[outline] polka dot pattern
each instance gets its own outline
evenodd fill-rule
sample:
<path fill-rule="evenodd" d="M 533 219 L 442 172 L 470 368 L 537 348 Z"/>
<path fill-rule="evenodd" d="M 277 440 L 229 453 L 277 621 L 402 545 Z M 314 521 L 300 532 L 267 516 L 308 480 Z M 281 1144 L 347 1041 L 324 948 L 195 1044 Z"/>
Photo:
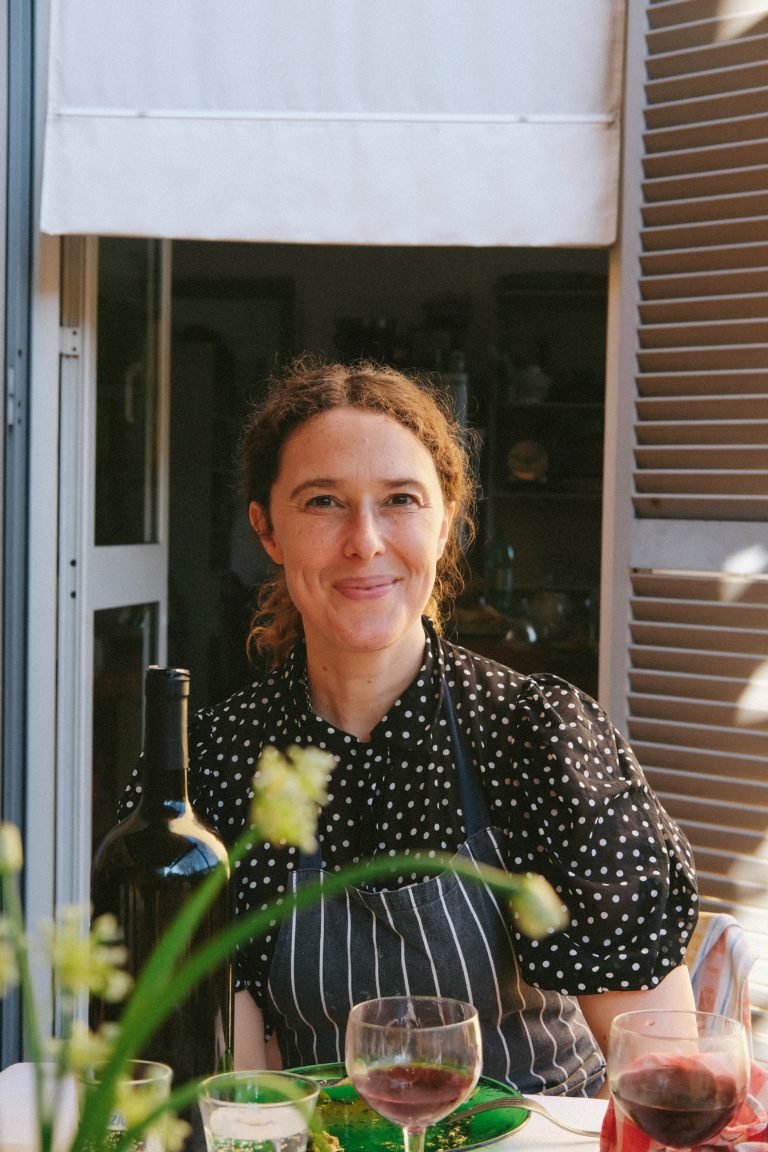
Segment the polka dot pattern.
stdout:
<path fill-rule="evenodd" d="M 304 651 L 298 648 L 282 668 L 216 707 L 196 714 L 190 725 L 190 794 L 197 811 L 231 844 L 247 821 L 252 776 L 263 745 L 315 744 L 337 756 L 329 802 L 320 814 L 318 834 L 325 869 L 332 871 L 369 856 L 454 852 L 466 838 L 452 743 L 439 699 L 443 679 L 450 690 L 465 747 L 479 769 L 492 825 L 500 831 L 509 870 L 541 872 L 555 887 L 571 914 L 567 928 L 540 941 L 514 936 L 523 975 L 530 984 L 572 995 L 652 987 L 681 962 L 697 915 L 695 872 L 688 843 L 652 792 L 632 752 L 596 702 L 560 678 L 547 674 L 527 677 L 437 638 L 428 622 L 424 663 L 416 678 L 364 742 L 333 727 L 313 712 L 308 695 Z M 294 849 L 255 842 L 252 853 L 236 868 L 236 914 L 265 906 L 285 892 L 289 874 L 299 863 Z M 237 983 L 264 1004 L 276 931 L 244 946 L 238 958 Z M 416 882 L 421 874 L 407 870 L 386 885 L 391 888 Z M 139 789 L 135 781 L 123 804 L 123 815 L 132 806 Z"/>

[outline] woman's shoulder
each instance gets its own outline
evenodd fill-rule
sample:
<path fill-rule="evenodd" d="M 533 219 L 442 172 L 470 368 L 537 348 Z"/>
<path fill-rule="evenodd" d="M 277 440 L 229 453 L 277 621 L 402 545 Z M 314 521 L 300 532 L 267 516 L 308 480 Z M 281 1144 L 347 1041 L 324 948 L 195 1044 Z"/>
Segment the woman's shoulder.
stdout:
<path fill-rule="evenodd" d="M 222 701 L 199 709 L 190 718 L 189 731 L 190 753 L 197 758 L 210 748 L 235 742 L 240 738 L 247 738 L 254 725 L 260 725 L 268 714 L 278 705 L 284 690 L 281 674 L 271 673 L 246 685 Z"/>
<path fill-rule="evenodd" d="M 576 769 L 584 759 L 596 756 L 610 763 L 621 762 L 620 776 L 634 775 L 636 766 L 628 745 L 600 704 L 584 691 L 554 673 L 524 674 L 457 645 L 448 644 L 444 646 L 446 677 L 459 714 L 469 724 L 482 725 L 482 744 L 494 739 L 508 744 L 520 740 L 530 751 L 538 750 L 549 760 L 559 755 Z"/>
<path fill-rule="evenodd" d="M 540 707 L 551 712 L 565 710 L 571 712 L 575 709 L 590 715 L 604 715 L 598 703 L 578 687 L 553 672 L 523 673 L 456 643 L 442 641 L 446 672 L 451 688 L 463 689 L 526 706 Z"/>
<path fill-rule="evenodd" d="M 510 667 L 475 652 L 457 643 L 442 639 L 441 646 L 446 674 L 451 686 L 479 688 L 496 694 L 511 690 L 517 692 L 525 677 Z"/>

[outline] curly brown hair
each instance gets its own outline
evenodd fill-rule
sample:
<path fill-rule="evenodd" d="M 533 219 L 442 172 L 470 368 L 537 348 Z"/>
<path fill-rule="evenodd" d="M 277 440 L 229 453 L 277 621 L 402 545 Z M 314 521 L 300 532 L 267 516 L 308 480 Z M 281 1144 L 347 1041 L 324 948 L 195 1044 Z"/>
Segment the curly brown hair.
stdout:
<path fill-rule="evenodd" d="M 266 398 L 253 409 L 246 422 L 241 446 L 243 491 L 247 501 L 259 504 L 268 518 L 272 487 L 278 478 L 284 444 L 295 430 L 317 415 L 337 408 L 354 407 L 386 415 L 411 431 L 428 450 L 435 465 L 445 503 L 455 503 L 455 513 L 443 554 L 438 562 L 435 583 L 426 610 L 439 631 L 451 605 L 463 586 L 463 557 L 475 534 L 474 509 L 476 486 L 471 463 L 472 432 L 457 423 L 446 396 L 428 380 L 367 361 L 351 364 L 320 364 L 304 358 L 270 381 Z M 301 617 L 290 598 L 282 568 L 263 584 L 248 636 L 248 648 L 274 668 L 285 659 L 302 632 Z"/>

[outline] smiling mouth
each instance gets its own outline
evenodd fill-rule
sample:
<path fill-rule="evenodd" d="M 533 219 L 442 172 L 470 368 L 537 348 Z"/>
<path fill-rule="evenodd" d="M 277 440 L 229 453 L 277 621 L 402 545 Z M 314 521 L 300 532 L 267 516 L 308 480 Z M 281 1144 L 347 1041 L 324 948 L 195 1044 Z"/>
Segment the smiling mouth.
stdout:
<path fill-rule="evenodd" d="M 336 591 L 341 595 L 349 599 L 374 599 L 386 595 L 398 582 L 394 577 L 382 577 L 380 578 L 348 579 L 337 582 L 334 586 Z"/>

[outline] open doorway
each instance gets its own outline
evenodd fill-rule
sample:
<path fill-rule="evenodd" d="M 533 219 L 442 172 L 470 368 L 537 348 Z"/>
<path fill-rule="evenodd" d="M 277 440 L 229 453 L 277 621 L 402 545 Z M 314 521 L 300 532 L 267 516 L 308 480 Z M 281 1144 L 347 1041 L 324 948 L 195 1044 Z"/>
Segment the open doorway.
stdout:
<path fill-rule="evenodd" d="M 415 248 L 229 244 L 180 241 L 173 245 L 169 622 L 168 661 L 191 667 L 193 708 L 216 702 L 245 683 L 251 674 L 245 655 L 245 638 L 256 589 L 268 563 L 250 534 L 237 487 L 237 446 L 243 417 L 275 367 L 304 351 L 342 360 L 362 355 L 429 373 L 452 392 L 465 418 L 481 435 L 479 532 L 470 560 L 472 574 L 455 623 L 459 640 L 523 671 L 557 671 L 589 691 L 596 691 L 602 476 L 606 251 L 598 250 Z M 513 571 L 499 573 L 493 566 L 512 550 Z"/>

